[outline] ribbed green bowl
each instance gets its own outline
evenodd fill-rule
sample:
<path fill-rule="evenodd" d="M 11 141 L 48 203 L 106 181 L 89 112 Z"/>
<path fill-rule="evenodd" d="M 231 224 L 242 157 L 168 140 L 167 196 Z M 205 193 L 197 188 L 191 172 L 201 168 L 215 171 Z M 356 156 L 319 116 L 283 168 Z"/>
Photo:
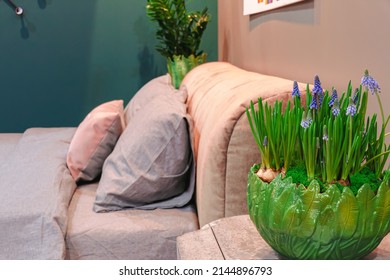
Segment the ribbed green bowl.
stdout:
<path fill-rule="evenodd" d="M 342 192 L 335 186 L 329 187 L 326 192 L 320 193 L 319 183 L 313 179 L 309 187 L 298 186 L 292 182 L 291 178 L 282 179 L 280 175 L 269 183 L 264 183 L 256 174 L 260 165 L 254 165 L 249 172 L 248 179 L 247 198 L 249 215 L 263 239 L 278 253 L 290 259 L 359 259 L 373 251 L 390 231 L 390 188 L 388 183 L 382 183 L 376 194 L 366 185 L 362 186 L 355 197 L 349 188 L 345 187 Z"/>

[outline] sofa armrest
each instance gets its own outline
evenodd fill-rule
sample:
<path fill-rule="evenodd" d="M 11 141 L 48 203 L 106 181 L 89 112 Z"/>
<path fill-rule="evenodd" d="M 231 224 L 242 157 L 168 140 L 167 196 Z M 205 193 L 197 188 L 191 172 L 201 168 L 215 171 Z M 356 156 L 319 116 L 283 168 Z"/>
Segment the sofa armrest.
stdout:
<path fill-rule="evenodd" d="M 286 100 L 290 97 L 293 85 L 293 81 L 276 77 L 264 75 L 243 70 L 225 62 L 210 62 L 197 67 L 187 74 L 181 86 L 187 88 L 188 94 L 187 104 L 189 113 L 193 121 L 192 133 L 194 150 L 197 168 L 196 181 L 196 200 L 200 226 L 220 218 L 243 214 L 247 214 L 246 194 L 247 178 L 250 167 L 254 164 L 260 162 L 260 155 L 250 130 L 245 111 L 251 100 L 256 104 L 259 97 L 270 103 L 277 99 Z M 305 89 L 305 85 L 299 84 L 300 89 Z"/>

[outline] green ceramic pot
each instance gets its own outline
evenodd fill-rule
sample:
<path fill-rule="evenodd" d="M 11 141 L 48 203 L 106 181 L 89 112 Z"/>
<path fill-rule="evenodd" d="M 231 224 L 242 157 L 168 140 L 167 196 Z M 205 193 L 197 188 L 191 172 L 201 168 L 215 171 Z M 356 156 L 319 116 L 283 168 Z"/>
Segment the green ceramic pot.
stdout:
<path fill-rule="evenodd" d="M 188 57 L 180 56 L 174 56 L 173 59 L 169 58 L 168 57 L 167 63 L 167 67 L 169 75 L 170 74 L 172 82 L 172 85 L 177 89 L 179 88 L 182 81 L 186 74 L 195 67 L 205 62 L 206 60 L 206 55 L 204 52 L 203 54 L 196 57 L 192 55 Z"/>
<path fill-rule="evenodd" d="M 329 187 L 326 192 L 320 194 L 320 188 L 318 182 L 313 180 L 308 188 L 294 184 L 290 178 L 283 179 L 279 174 L 271 183 L 264 183 L 256 174 L 260 165 L 254 165 L 249 172 L 247 195 L 250 218 L 263 238 L 275 251 L 289 259 L 359 259 L 373 251 L 390 231 L 390 188 L 388 182 L 382 183 L 375 195 L 368 185 L 361 186 L 356 197 L 348 187 L 344 188 L 342 192 L 335 186 Z"/>

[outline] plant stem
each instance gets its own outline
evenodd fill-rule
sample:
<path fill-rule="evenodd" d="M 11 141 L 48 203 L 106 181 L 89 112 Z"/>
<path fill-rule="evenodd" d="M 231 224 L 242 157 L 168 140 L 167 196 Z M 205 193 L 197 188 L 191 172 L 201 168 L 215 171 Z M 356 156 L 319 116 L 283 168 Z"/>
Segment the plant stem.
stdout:
<path fill-rule="evenodd" d="M 382 124 L 386 127 L 389 117 L 386 122 L 386 124 L 384 118 L 384 113 L 382 104 L 381 100 L 379 96 L 379 93 L 374 94 L 376 95 L 378 102 L 378 103 L 380 107 L 381 114 L 382 120 Z"/>
<path fill-rule="evenodd" d="M 349 119 L 350 120 L 349 125 L 349 140 L 348 155 L 348 161 L 351 155 L 352 139 L 352 129 L 353 131 L 352 124 L 352 116 L 350 116 Z"/>
<path fill-rule="evenodd" d="M 384 128 L 386 128 L 390 118 L 390 114 L 387 118 L 386 122 L 384 124 Z"/>

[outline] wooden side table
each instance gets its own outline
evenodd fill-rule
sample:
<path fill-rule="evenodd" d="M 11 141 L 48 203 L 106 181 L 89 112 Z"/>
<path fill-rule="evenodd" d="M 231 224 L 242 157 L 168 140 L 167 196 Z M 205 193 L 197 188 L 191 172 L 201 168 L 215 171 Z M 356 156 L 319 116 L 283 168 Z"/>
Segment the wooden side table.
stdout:
<path fill-rule="evenodd" d="M 244 260 L 266 259 L 270 260 L 277 259 L 282 259 L 284 258 L 274 251 L 262 238 L 253 224 L 250 220 L 249 215 L 241 215 L 218 220 L 206 225 L 197 231 L 187 233 L 177 238 L 177 255 L 178 259 L 185 260 L 233 260 L 237 259 Z M 374 251 L 363 259 L 381 259 L 390 260 L 390 234 L 383 239 L 381 243 Z"/>

